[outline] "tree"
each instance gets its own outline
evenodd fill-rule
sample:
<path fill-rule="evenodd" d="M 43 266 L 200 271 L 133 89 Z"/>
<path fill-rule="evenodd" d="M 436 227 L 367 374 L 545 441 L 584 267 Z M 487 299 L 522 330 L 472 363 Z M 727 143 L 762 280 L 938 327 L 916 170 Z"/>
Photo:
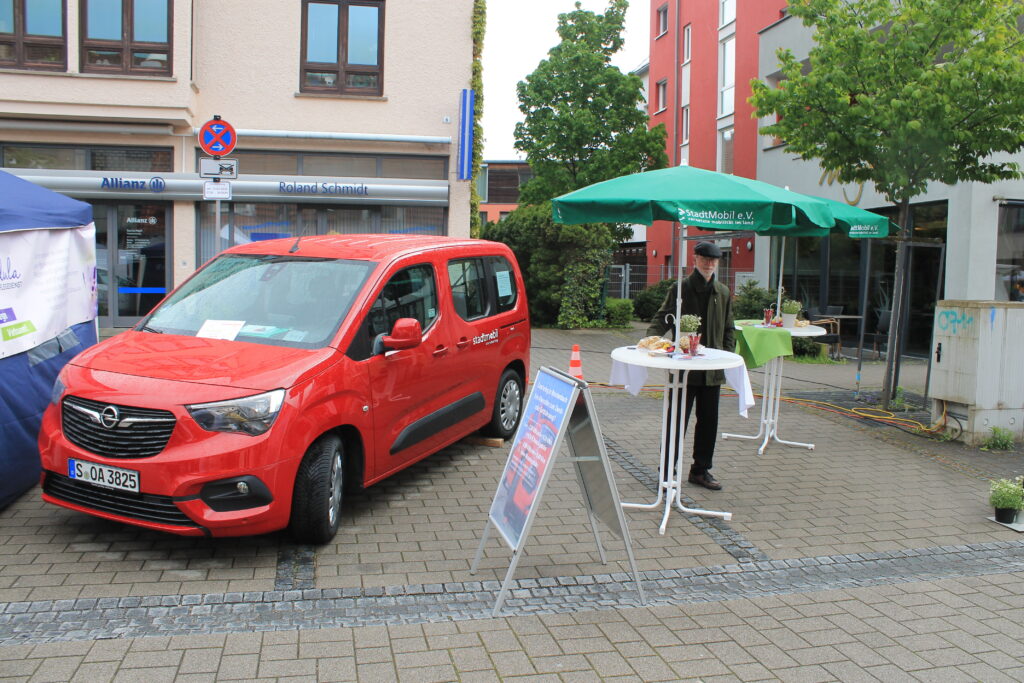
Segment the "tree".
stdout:
<path fill-rule="evenodd" d="M 1024 41 L 1017 25 L 1022 6 L 1015 0 L 792 0 L 787 11 L 815 30 L 815 44 L 805 65 L 784 49 L 778 52 L 784 78 L 777 89 L 754 80 L 751 101 L 758 117 L 777 116 L 777 121 L 760 131 L 786 140 L 787 150 L 806 160 L 814 159 L 844 182 L 870 181 L 898 210 L 899 227 L 894 293 L 883 394 L 886 407 L 892 395 L 895 362 L 903 332 L 902 311 L 906 304 L 906 261 L 910 202 L 933 182 L 992 181 L 1021 177 L 1017 163 L 993 155 L 1018 152 L 1024 147 Z"/>
<path fill-rule="evenodd" d="M 642 108 L 642 80 L 635 75 L 623 73 L 609 62 L 623 44 L 622 31 L 628 0 L 611 0 L 604 16 L 582 10 L 578 1 L 575 11 L 558 15 L 558 31 L 561 41 L 525 80 L 518 83 L 517 92 L 525 120 L 515 127 L 515 148 L 525 154 L 535 176 L 522 188 L 521 202 L 535 204 L 596 182 L 644 170 L 666 166 L 664 125 L 648 130 L 646 113 Z"/>
<path fill-rule="evenodd" d="M 586 327 L 603 322 L 601 295 L 607 256 L 623 237 L 621 229 L 604 225 L 563 225 L 554 223 L 550 201 L 535 205 L 525 205 L 512 212 L 502 221 L 485 224 L 481 237 L 502 242 L 513 250 L 522 271 L 529 300 L 530 314 L 534 324 L 554 324 L 564 328 Z"/>
<path fill-rule="evenodd" d="M 623 73 L 609 61 L 623 45 L 622 32 L 628 0 L 611 0 L 604 15 L 582 10 L 578 1 L 575 10 L 558 16 L 558 33 L 561 40 L 531 74 L 516 86 L 524 121 L 515 127 L 515 147 L 525 154 L 535 176 L 520 189 L 521 204 L 546 206 L 547 216 L 538 215 L 534 206 L 517 209 L 490 234 L 516 234 L 529 228 L 538 231 L 523 236 L 514 247 L 521 264 L 525 259 L 536 272 L 526 275 L 532 311 L 538 322 L 554 322 L 563 327 L 580 327 L 603 318 L 601 307 L 602 284 L 615 246 L 629 235 L 628 228 L 605 224 L 570 226 L 555 224 L 550 217 L 549 199 L 593 183 L 667 165 L 664 125 L 648 130 L 643 104 L 642 81 L 634 75 Z"/>

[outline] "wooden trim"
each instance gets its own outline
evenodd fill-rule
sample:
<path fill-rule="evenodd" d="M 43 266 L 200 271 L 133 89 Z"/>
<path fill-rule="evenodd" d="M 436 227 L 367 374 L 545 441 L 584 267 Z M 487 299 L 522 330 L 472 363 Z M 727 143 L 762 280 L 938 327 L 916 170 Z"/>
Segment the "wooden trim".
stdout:
<path fill-rule="evenodd" d="M 79 24 L 79 68 L 82 73 L 173 76 L 174 24 L 174 0 L 167 0 L 167 42 L 135 41 L 133 36 L 135 0 L 122 0 L 121 40 L 88 39 L 88 0 L 79 0 L 80 19 Z M 137 67 L 132 64 L 133 55 L 135 51 L 166 52 L 167 56 L 166 67 Z M 97 65 L 88 63 L 87 55 L 90 50 L 120 51 L 121 65 Z"/>
<path fill-rule="evenodd" d="M 67 71 L 67 0 L 61 0 L 61 37 L 30 35 L 26 33 L 25 3 L 32 0 L 14 0 L 13 5 L 14 33 L 1 35 L 0 42 L 14 47 L 14 60 L 0 60 L 0 67 L 5 68 L 23 70 L 52 71 Z M 27 60 L 28 48 L 38 46 L 60 47 L 61 51 L 61 61 L 52 63 L 42 62 L 31 62 Z"/>

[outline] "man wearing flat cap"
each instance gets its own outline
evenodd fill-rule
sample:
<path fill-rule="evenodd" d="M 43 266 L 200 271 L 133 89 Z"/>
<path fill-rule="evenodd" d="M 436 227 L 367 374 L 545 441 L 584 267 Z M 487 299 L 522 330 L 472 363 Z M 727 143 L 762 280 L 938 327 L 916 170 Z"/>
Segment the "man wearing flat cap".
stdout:
<path fill-rule="evenodd" d="M 694 247 L 695 269 L 682 282 L 682 314 L 698 315 L 701 319 L 700 332 L 701 343 L 705 346 L 732 352 L 735 347 L 734 324 L 731 305 L 731 295 L 728 287 L 718 281 L 715 275 L 722 253 L 718 246 L 711 242 L 701 241 Z M 688 482 L 713 490 L 720 490 L 722 486 L 711 473 L 718 428 L 718 406 L 721 386 L 724 382 L 724 372 L 720 370 L 691 371 L 688 376 L 686 393 L 684 431 L 692 409 L 696 404 L 696 421 L 693 439 L 693 461 L 688 478 Z M 674 317 L 676 310 L 677 287 L 672 287 L 648 328 L 647 335 L 669 336 L 674 333 Z M 678 411 L 680 402 L 673 400 Z"/>

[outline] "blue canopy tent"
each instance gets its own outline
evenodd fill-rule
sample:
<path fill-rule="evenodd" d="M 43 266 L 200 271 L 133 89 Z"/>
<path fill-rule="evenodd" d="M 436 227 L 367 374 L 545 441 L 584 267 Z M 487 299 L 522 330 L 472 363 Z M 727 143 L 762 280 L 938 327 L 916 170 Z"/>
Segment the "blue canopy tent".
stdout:
<path fill-rule="evenodd" d="M 38 482 L 41 470 L 37 441 L 43 413 L 50 400 L 51 391 L 59 371 L 77 353 L 96 342 L 96 267 L 95 234 L 91 206 L 0 171 L 0 510 Z"/>

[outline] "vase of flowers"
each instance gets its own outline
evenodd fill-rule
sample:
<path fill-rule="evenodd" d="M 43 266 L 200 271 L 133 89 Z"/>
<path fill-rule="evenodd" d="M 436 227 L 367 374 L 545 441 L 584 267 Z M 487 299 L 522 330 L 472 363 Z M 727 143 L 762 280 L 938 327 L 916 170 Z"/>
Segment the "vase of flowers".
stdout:
<path fill-rule="evenodd" d="M 791 328 L 795 327 L 796 318 L 802 308 L 802 303 L 795 300 L 787 299 L 782 302 L 781 308 L 782 314 L 781 313 L 783 328 Z"/>
<path fill-rule="evenodd" d="M 700 336 L 699 332 L 701 320 L 701 316 L 687 314 L 681 316 L 679 321 L 680 337 L 679 347 L 686 350 L 687 355 L 692 356 L 698 354 Z"/>

